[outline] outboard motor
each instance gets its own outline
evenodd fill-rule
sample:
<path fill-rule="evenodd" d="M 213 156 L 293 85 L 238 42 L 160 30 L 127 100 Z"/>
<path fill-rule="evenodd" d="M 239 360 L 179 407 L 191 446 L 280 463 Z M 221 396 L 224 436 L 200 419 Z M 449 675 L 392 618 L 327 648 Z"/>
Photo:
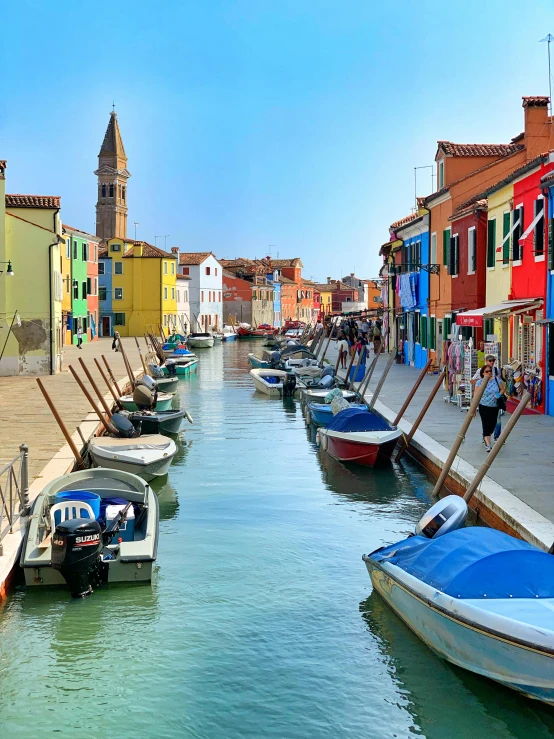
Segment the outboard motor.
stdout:
<path fill-rule="evenodd" d="M 276 369 L 279 365 L 281 360 L 281 353 L 278 351 L 273 351 L 270 356 L 270 365 L 272 369 Z"/>
<path fill-rule="evenodd" d="M 69 587 L 72 597 L 81 598 L 91 595 L 98 579 L 102 538 L 100 525 L 95 519 L 78 518 L 64 521 L 56 526 L 52 541 L 52 550 L 51 559 L 53 568 L 60 572 Z"/>
<path fill-rule="evenodd" d="M 138 422 L 138 426 L 134 425 L 127 416 L 120 413 L 114 413 L 110 420 L 117 433 L 119 438 L 135 438 L 140 435 L 140 419 Z"/>
<path fill-rule="evenodd" d="M 137 406 L 138 410 L 146 410 L 152 408 L 154 401 L 154 397 L 152 393 L 148 388 L 143 385 L 137 385 L 133 392 L 133 401 Z"/>
<path fill-rule="evenodd" d="M 319 383 L 319 387 L 324 388 L 331 388 L 334 383 L 334 379 L 332 375 L 328 374 L 323 376 L 321 376 Z"/>
<path fill-rule="evenodd" d="M 296 387 L 296 376 L 291 374 L 284 380 L 283 385 L 283 397 L 290 397 L 294 396 L 295 391 Z"/>
<path fill-rule="evenodd" d="M 136 384 L 143 385 L 149 389 L 153 393 L 156 389 L 157 385 L 154 379 L 147 375 L 143 375 L 141 379 Z"/>
<path fill-rule="evenodd" d="M 165 361 L 165 366 L 168 372 L 168 377 L 173 377 L 177 376 L 177 370 L 176 365 L 174 360 L 169 359 Z"/>
<path fill-rule="evenodd" d="M 467 504 L 462 498 L 456 495 L 450 495 L 445 497 L 433 505 L 420 520 L 417 524 L 415 530 L 416 535 L 422 535 L 428 538 L 433 539 L 460 528 L 464 525 L 468 512 Z"/>
<path fill-rule="evenodd" d="M 151 372 L 153 377 L 158 378 L 163 378 L 164 376 L 163 370 L 157 365 L 152 363 L 148 366 Z"/>

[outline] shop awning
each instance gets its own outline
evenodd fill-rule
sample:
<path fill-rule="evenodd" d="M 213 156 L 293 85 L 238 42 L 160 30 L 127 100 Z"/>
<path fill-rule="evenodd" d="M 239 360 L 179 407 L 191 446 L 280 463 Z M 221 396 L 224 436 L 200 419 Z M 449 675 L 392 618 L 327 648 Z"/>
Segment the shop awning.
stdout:
<path fill-rule="evenodd" d="M 456 326 L 482 327 L 485 319 L 506 317 L 512 314 L 533 310 L 541 307 L 543 303 L 543 299 L 533 299 L 505 301 L 499 304 L 460 313 L 456 315 Z"/>

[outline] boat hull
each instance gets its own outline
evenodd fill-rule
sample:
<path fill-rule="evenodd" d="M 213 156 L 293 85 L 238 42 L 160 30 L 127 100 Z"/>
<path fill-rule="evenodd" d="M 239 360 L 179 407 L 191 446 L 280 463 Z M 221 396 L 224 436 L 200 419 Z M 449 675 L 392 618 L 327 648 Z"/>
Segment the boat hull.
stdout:
<path fill-rule="evenodd" d="M 177 392 L 178 386 L 178 377 L 167 377 L 165 378 L 155 378 L 156 383 L 159 390 L 164 393 L 173 395 Z"/>
<path fill-rule="evenodd" d="M 197 369 L 198 360 L 196 359 L 184 364 L 175 364 L 176 374 L 179 376 L 185 376 L 189 375 Z M 167 377 L 168 375 L 168 371 L 165 365 L 162 368 L 162 370 Z"/>
<path fill-rule="evenodd" d="M 464 623 L 453 614 L 447 614 L 429 605 L 425 598 L 412 591 L 389 573 L 372 561 L 370 556 L 364 558 L 374 589 L 417 636 L 436 653 L 453 664 L 493 680 L 532 698 L 554 705 L 554 655 L 542 650 L 520 645 L 500 636 L 488 633 L 477 624 Z"/>
<path fill-rule="evenodd" d="M 135 424 L 140 422 L 141 434 L 150 434 L 169 433 L 173 434 L 177 433 L 181 427 L 185 412 L 184 410 L 170 411 L 162 412 L 154 416 L 136 414 L 131 417 L 131 421 Z"/>
<path fill-rule="evenodd" d="M 262 360 L 255 356 L 254 354 L 250 353 L 248 357 L 249 362 L 252 368 L 259 368 L 270 369 L 270 362 Z"/>
<path fill-rule="evenodd" d="M 354 463 L 372 467 L 379 463 L 389 461 L 401 433 L 393 433 L 394 438 L 388 439 L 381 442 L 373 442 L 362 441 L 350 438 L 344 438 L 347 434 L 337 436 L 323 428 L 318 431 L 322 449 L 339 461 L 346 463 Z"/>
<path fill-rule="evenodd" d="M 159 477 L 166 476 L 170 467 L 174 454 L 151 462 L 147 464 L 143 464 L 138 461 L 127 461 L 111 458 L 107 455 L 91 450 L 90 454 L 96 466 L 130 473 L 138 476 L 147 482 Z"/>
<path fill-rule="evenodd" d="M 167 397 L 163 397 L 162 395 L 158 395 L 156 406 L 156 410 L 161 411 L 166 411 L 171 409 L 173 398 L 172 394 L 167 396 Z M 132 399 L 132 396 L 123 396 L 119 399 L 124 409 L 128 411 L 139 411 L 138 407 Z"/>
<path fill-rule="evenodd" d="M 188 346 L 194 348 L 213 348 L 214 344 L 214 338 L 193 338 L 189 337 L 187 343 Z"/>

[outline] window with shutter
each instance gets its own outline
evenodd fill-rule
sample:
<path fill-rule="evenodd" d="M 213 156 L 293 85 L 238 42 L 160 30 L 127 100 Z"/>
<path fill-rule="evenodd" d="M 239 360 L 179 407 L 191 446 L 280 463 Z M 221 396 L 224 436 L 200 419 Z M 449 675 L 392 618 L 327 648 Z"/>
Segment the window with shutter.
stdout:
<path fill-rule="evenodd" d="M 503 237 L 502 258 L 503 264 L 509 264 L 510 246 L 510 239 L 509 237 L 506 239 L 510 231 L 510 212 L 503 213 Z"/>
<path fill-rule="evenodd" d="M 495 264 L 496 232 L 496 219 L 492 219 L 488 221 L 487 244 L 487 267 L 494 268 Z"/>
<path fill-rule="evenodd" d="M 446 316 L 443 321 L 443 335 L 445 339 L 449 339 L 450 338 L 451 328 L 451 318 L 450 316 Z"/>
<path fill-rule="evenodd" d="M 535 256 L 542 256 L 544 253 L 544 230 L 545 226 L 544 221 L 544 215 L 536 224 L 534 231 L 534 250 Z M 542 213 L 544 214 L 544 199 L 540 198 L 534 202 L 534 214 L 535 218 Z"/>
<path fill-rule="evenodd" d="M 450 251 L 448 269 L 448 273 L 453 276 L 457 276 L 459 273 L 459 238 L 458 234 L 457 234 L 450 238 Z"/>
<path fill-rule="evenodd" d="M 476 231 L 475 227 L 468 228 L 468 274 L 474 274 L 476 270 Z"/>
<path fill-rule="evenodd" d="M 512 225 L 517 224 L 513 229 L 512 238 L 512 256 L 514 261 L 521 261 L 523 249 L 519 241 L 520 236 L 523 232 L 523 214 L 524 216 L 523 206 L 520 206 L 512 211 Z"/>
<path fill-rule="evenodd" d="M 436 320 L 435 316 L 430 318 L 429 339 L 429 349 L 436 349 Z"/>
<path fill-rule="evenodd" d="M 427 316 L 421 316 L 420 323 L 420 341 L 422 348 L 427 348 L 428 343 L 427 336 Z"/>
<path fill-rule="evenodd" d="M 443 264 L 448 267 L 449 261 L 450 239 L 450 228 L 443 230 Z"/>

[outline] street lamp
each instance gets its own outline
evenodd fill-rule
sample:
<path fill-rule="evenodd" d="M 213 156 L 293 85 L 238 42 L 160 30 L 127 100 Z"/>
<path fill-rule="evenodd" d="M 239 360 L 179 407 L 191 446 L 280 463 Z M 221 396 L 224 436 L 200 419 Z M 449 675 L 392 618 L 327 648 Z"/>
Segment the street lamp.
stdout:
<path fill-rule="evenodd" d="M 6 273 L 7 276 L 14 276 L 14 272 L 12 268 L 11 261 L 11 260 L 7 262 L 0 262 L 0 264 L 7 264 L 7 268 Z M 0 270 L 0 274 L 3 273 L 4 270 Z"/>

